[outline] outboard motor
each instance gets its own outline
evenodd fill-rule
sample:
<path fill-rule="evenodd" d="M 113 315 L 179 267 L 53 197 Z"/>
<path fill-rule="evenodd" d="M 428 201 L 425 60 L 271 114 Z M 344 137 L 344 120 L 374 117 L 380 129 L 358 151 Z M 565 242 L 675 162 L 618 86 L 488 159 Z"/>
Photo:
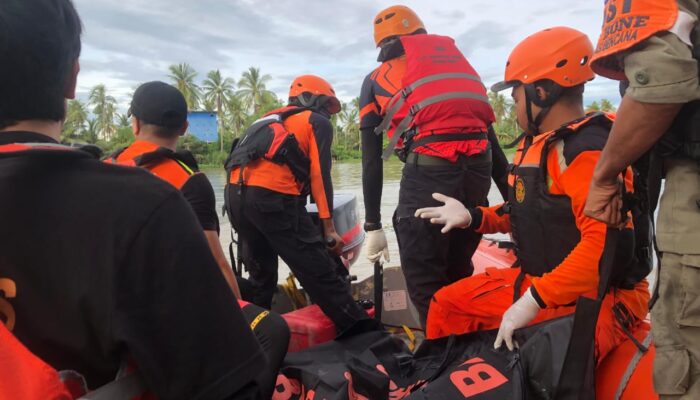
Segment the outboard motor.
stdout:
<path fill-rule="evenodd" d="M 357 199 L 355 195 L 351 194 L 335 194 L 333 202 L 334 206 L 333 215 L 333 221 L 337 232 L 341 237 L 345 243 L 343 250 L 342 259 L 346 267 L 348 268 L 357 261 L 365 238 L 365 234 L 357 212 Z M 318 218 L 318 212 L 316 204 L 311 203 L 306 206 L 313 219 L 320 225 Z"/>

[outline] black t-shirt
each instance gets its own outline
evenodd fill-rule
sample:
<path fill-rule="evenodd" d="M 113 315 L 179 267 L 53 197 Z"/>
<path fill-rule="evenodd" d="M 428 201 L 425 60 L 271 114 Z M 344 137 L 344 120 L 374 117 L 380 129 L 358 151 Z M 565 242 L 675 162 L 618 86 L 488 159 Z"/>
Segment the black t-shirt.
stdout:
<path fill-rule="evenodd" d="M 78 151 L 36 150 L 14 154 L 0 153 L 0 278 L 16 285 L 16 295 L 3 299 L 5 308 L 9 302 L 16 318 L 13 333 L 35 354 L 59 370 L 70 369 L 85 374 L 90 388 L 96 388 L 113 379 L 124 357 L 132 358 L 155 393 L 162 399 L 224 399 L 255 379 L 259 369 L 265 367 L 264 357 L 216 263 L 190 207 L 177 190 L 144 170 L 106 164 Z M 29 133 L 0 133 L 0 145 L 21 142 L 54 142 L 45 136 Z"/>
<path fill-rule="evenodd" d="M 205 174 L 198 172 L 189 178 L 180 190 L 192 208 L 200 224 L 205 231 L 214 231 L 219 232 L 219 224 L 218 215 L 216 209 L 216 200 L 214 191 L 212 186 Z"/>

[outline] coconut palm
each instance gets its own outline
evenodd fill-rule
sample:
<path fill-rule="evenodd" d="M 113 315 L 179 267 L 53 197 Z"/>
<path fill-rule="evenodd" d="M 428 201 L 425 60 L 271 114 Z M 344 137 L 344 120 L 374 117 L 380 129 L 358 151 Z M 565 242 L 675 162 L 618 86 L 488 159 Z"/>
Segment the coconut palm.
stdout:
<path fill-rule="evenodd" d="M 223 78 L 219 70 L 217 70 L 208 72 L 207 79 L 202 83 L 205 101 L 210 102 L 215 106 L 218 117 L 220 144 L 220 150 L 224 152 L 224 128 L 223 130 L 224 115 L 223 111 L 230 98 L 233 97 L 233 92 L 235 85 L 234 79 L 228 78 Z"/>
<path fill-rule="evenodd" d="M 353 100 L 352 102 L 343 104 L 341 111 L 339 114 L 339 119 L 342 123 L 342 129 L 344 133 L 345 139 L 345 148 L 347 149 L 350 140 L 349 138 L 352 134 L 352 138 L 359 133 L 359 108 L 357 103 Z"/>
<path fill-rule="evenodd" d="M 217 108 L 215 100 L 211 99 L 204 99 L 201 105 L 201 109 L 204 111 L 211 112 L 215 112 Z"/>
<path fill-rule="evenodd" d="M 87 142 L 91 144 L 96 144 L 99 138 L 99 132 L 98 123 L 97 119 L 88 120 L 87 129 L 85 132 L 84 139 Z"/>
<path fill-rule="evenodd" d="M 606 99 L 602 99 L 600 105 L 600 110 L 604 112 L 614 112 L 616 111 L 616 107 L 612 104 L 610 100 Z"/>
<path fill-rule="evenodd" d="M 107 94 L 107 90 L 104 84 L 99 84 L 92 89 L 89 96 L 89 104 L 93 107 L 92 112 L 96 118 L 96 128 L 99 136 L 105 140 L 110 140 L 115 131 L 114 119 L 116 111 L 116 99 L 112 96 Z"/>
<path fill-rule="evenodd" d="M 235 137 L 241 136 L 240 135 L 245 126 L 249 116 L 246 112 L 246 108 L 239 97 L 233 96 L 227 101 L 226 108 L 227 112 L 224 120 Z"/>
<path fill-rule="evenodd" d="M 129 117 L 127 114 L 117 113 L 117 127 L 120 128 L 129 128 L 131 125 Z"/>
<path fill-rule="evenodd" d="M 595 101 L 591 103 L 586 107 L 586 112 L 594 112 L 601 111 L 601 107 L 599 103 L 596 101 Z"/>
<path fill-rule="evenodd" d="M 489 92 L 488 97 L 489 97 L 489 101 L 492 107 L 498 123 L 502 122 L 506 115 L 507 109 L 507 102 L 506 98 L 503 94 L 499 93 Z"/>
<path fill-rule="evenodd" d="M 238 83 L 239 90 L 235 93 L 239 96 L 241 96 L 249 108 L 255 115 L 259 112 L 265 96 L 273 93 L 266 89 L 266 84 L 271 78 L 270 74 L 261 75 L 260 69 L 255 67 L 250 67 L 247 71 L 243 72 L 242 76 Z"/>
<path fill-rule="evenodd" d="M 66 115 L 66 120 L 63 127 L 63 133 L 67 139 L 74 139 L 80 137 L 84 134 L 88 120 L 88 113 L 84 104 L 78 100 L 69 100 Z"/>
<path fill-rule="evenodd" d="M 182 93 L 186 100 L 189 110 L 195 110 L 198 108 L 201 96 L 199 87 L 195 82 L 195 78 L 197 77 L 197 73 L 188 63 L 181 63 L 176 65 L 171 65 L 169 68 L 170 74 L 167 76 L 173 81 L 173 85 Z"/>

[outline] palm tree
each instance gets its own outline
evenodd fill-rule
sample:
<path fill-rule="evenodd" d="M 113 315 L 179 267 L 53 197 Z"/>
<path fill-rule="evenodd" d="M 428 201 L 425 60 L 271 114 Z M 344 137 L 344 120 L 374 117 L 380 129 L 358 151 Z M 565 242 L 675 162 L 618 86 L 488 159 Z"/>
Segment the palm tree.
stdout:
<path fill-rule="evenodd" d="M 127 114 L 117 113 L 117 124 L 118 128 L 129 128 L 131 125 L 129 118 Z"/>
<path fill-rule="evenodd" d="M 84 104 L 78 100 L 69 100 L 66 115 L 66 120 L 63 127 L 63 133 L 67 138 L 72 139 L 80 137 L 84 134 L 88 118 L 88 113 Z"/>
<path fill-rule="evenodd" d="M 242 101 L 239 97 L 233 96 L 227 101 L 226 108 L 227 112 L 225 117 L 226 123 L 230 128 L 234 136 L 237 137 L 241 134 L 249 117 L 246 111 Z"/>
<path fill-rule="evenodd" d="M 85 141 L 91 144 L 96 144 L 99 138 L 99 134 L 98 123 L 97 119 L 88 120 L 88 124 L 87 129 L 85 132 Z"/>
<path fill-rule="evenodd" d="M 173 86 L 177 87 L 180 92 L 182 93 L 186 100 L 189 110 L 195 110 L 198 108 L 200 100 L 200 89 L 195 82 L 195 80 L 197 73 L 188 63 L 181 63 L 176 65 L 171 65 L 169 68 L 170 73 L 168 76 L 173 82 Z"/>
<path fill-rule="evenodd" d="M 110 140 L 115 130 L 114 120 L 116 109 L 116 99 L 112 96 L 108 95 L 105 85 L 99 84 L 92 89 L 89 96 L 89 104 L 93 107 L 92 112 L 96 118 L 96 128 L 99 136 L 100 136 L 105 140 Z"/>
<path fill-rule="evenodd" d="M 217 107 L 216 108 L 216 103 L 214 100 L 210 99 L 204 99 L 201 105 L 201 109 L 204 111 L 211 112 L 215 112 Z"/>
<path fill-rule="evenodd" d="M 594 112 L 601 111 L 601 109 L 600 104 L 596 101 L 594 101 L 586 107 L 586 112 Z"/>
<path fill-rule="evenodd" d="M 497 123 L 501 123 L 506 115 L 507 109 L 507 102 L 506 98 L 503 94 L 499 93 L 489 92 L 488 97 L 489 97 L 489 101 L 493 109 L 494 113 L 496 117 Z"/>
<path fill-rule="evenodd" d="M 248 71 L 243 72 L 242 76 L 238 83 L 239 89 L 236 94 L 242 97 L 254 114 L 258 113 L 263 102 L 265 95 L 273 94 L 266 89 L 266 84 L 271 78 L 270 74 L 261 75 L 260 69 L 255 67 L 250 67 Z"/>
<path fill-rule="evenodd" d="M 600 105 L 600 110 L 604 112 L 614 112 L 616 111 L 616 107 L 612 104 L 610 100 L 606 99 L 602 99 Z"/>
<path fill-rule="evenodd" d="M 223 127 L 224 113 L 224 107 L 233 95 L 233 90 L 235 86 L 235 82 L 230 78 L 223 78 L 219 70 L 217 70 L 208 72 L 207 78 L 203 83 L 204 97 L 206 101 L 214 104 L 218 117 L 220 144 L 220 150 L 224 152 L 224 131 Z"/>
<path fill-rule="evenodd" d="M 343 122 L 342 129 L 345 135 L 345 146 L 346 150 L 349 140 L 349 136 L 352 135 L 358 134 L 359 130 L 359 108 L 355 98 L 352 102 L 343 104 L 341 112 L 339 114 L 339 120 Z"/>

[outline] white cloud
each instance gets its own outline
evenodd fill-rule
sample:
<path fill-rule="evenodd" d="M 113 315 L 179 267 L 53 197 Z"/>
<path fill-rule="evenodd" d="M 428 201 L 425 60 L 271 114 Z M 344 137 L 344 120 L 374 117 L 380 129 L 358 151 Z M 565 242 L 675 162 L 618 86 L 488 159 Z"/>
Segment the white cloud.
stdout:
<path fill-rule="evenodd" d="M 182 62 L 191 63 L 203 78 L 209 70 L 220 68 L 225 75 L 237 78 L 250 66 L 256 66 L 273 77 L 269 87 L 283 97 L 291 79 L 296 75 L 311 73 L 323 76 L 335 85 L 343 101 L 358 96 L 363 78 L 377 65 L 372 33 L 372 21 L 378 11 L 393 4 L 394 0 L 309 0 L 305 1 L 267 0 L 74 0 L 85 25 L 84 46 L 79 90 L 82 98 L 94 84 L 105 83 L 124 108 L 128 96 L 139 83 L 150 80 L 167 80 L 167 66 Z M 488 85 L 500 79 L 510 49 L 528 34 L 550 26 L 567 25 L 582 30 L 595 40 L 599 32 L 602 5 L 586 0 L 539 0 L 528 2 L 517 0 L 445 0 L 439 1 L 412 0 L 404 2 L 421 15 L 429 32 L 453 36 Z M 600 78 L 586 91 L 589 99 L 609 98 L 615 101 L 618 97 L 615 83 Z"/>

